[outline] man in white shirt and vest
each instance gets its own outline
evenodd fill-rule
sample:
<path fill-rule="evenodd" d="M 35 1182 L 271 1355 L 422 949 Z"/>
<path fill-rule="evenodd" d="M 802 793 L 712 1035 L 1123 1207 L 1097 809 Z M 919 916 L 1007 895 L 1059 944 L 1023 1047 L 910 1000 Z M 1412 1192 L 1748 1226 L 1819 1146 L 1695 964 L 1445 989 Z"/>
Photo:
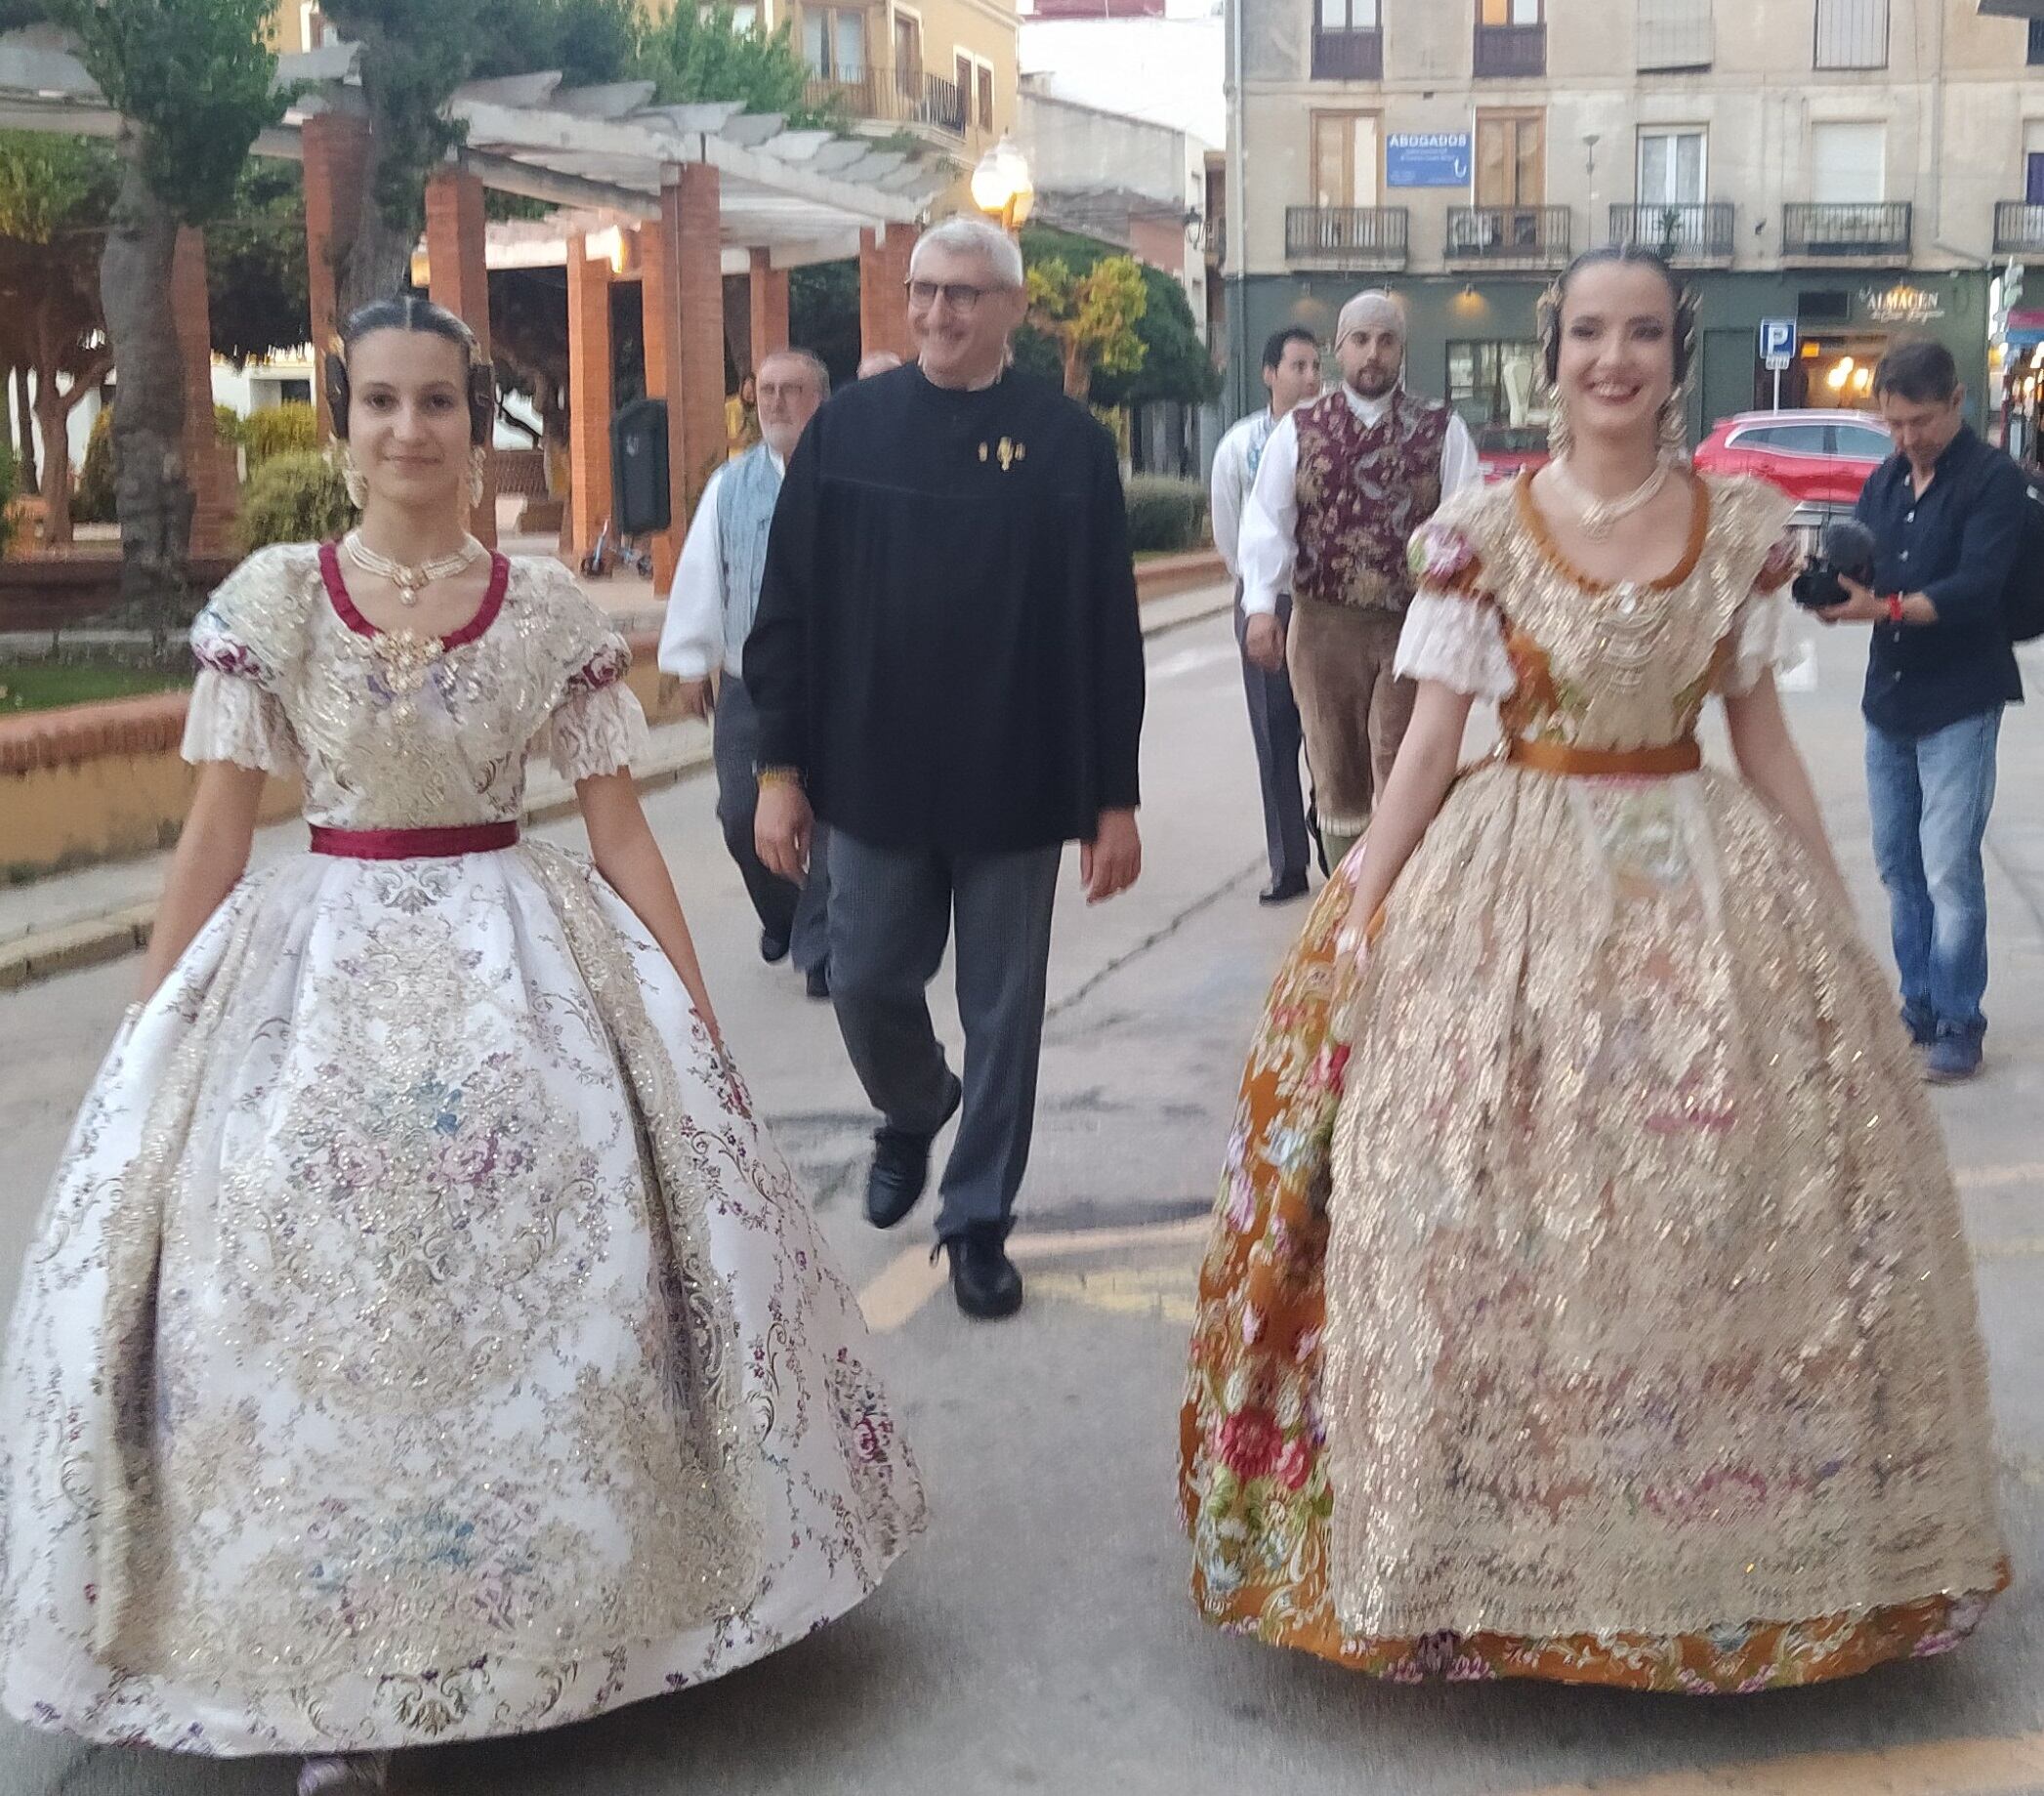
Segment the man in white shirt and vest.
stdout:
<path fill-rule="evenodd" d="M 802 886 L 776 875 L 760 860 L 755 844 L 760 722 L 741 679 L 744 644 L 755 619 L 771 526 L 788 456 L 829 391 L 829 376 L 821 361 L 805 351 L 786 350 L 765 357 L 755 377 L 762 441 L 713 474 L 694 514 L 678 564 L 658 651 L 659 667 L 684 682 L 698 714 L 708 706 L 712 675 L 721 676 L 716 689 L 713 738 L 720 825 L 761 922 L 761 954 L 772 965 L 791 954 L 812 997 L 828 998 L 827 856 L 816 852 Z"/>
<path fill-rule="evenodd" d="M 1476 447 L 1466 425 L 1443 404 L 1409 394 L 1402 385 L 1406 337 L 1405 314 L 1390 293 L 1372 290 L 1355 296 L 1340 312 L 1334 347 L 1344 379 L 1340 389 L 1290 413 L 1272 433 L 1258 470 L 1238 540 L 1247 654 L 1266 669 L 1288 665 L 1316 791 L 1323 845 L 1332 867 L 1362 834 L 1409 721 L 1416 689 L 1393 672 L 1397 645 L 1413 589 L 1408 564 L 1408 540 L 1448 496 L 1481 477 Z M 1289 593 L 1294 608 L 1289 630 L 1279 619 L 1279 601 Z"/>
<path fill-rule="evenodd" d="M 1286 669 L 1262 667 L 1246 653 L 1247 614 L 1242 610 L 1238 544 L 1244 506 L 1271 438 L 1280 422 L 1297 406 L 1317 397 L 1320 387 L 1319 346 L 1311 329 L 1296 325 L 1272 334 L 1263 352 L 1262 378 L 1270 397 L 1267 406 L 1234 424 L 1218 444 L 1211 476 L 1211 519 L 1214 542 L 1236 588 L 1235 625 L 1259 773 L 1271 881 L 1259 898 L 1264 904 L 1280 904 L 1304 896 L 1309 888 L 1308 814 L 1300 778 L 1302 740 L 1300 716 Z M 1289 595 L 1279 595 L 1279 626 L 1288 624 L 1291 610 Z"/>

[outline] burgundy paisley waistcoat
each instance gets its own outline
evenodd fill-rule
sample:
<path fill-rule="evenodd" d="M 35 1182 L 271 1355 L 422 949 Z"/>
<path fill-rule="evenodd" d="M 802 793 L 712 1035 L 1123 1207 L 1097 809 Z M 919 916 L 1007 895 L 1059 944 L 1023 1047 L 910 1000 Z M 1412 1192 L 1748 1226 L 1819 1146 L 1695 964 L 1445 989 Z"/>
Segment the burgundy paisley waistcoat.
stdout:
<path fill-rule="evenodd" d="M 1413 595 L 1406 555 L 1412 532 L 1439 508 L 1441 456 L 1450 414 L 1446 406 L 1398 390 L 1382 419 L 1374 427 L 1363 420 L 1340 389 L 1294 412 L 1298 440 L 1295 595 L 1313 602 L 1355 608 L 1403 609 Z"/>

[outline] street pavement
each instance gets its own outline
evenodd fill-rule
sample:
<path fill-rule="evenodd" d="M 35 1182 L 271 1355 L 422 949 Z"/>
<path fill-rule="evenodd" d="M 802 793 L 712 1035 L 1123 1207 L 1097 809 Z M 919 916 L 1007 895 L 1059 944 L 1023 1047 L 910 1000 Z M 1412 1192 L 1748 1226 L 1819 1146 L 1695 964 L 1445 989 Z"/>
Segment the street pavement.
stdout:
<path fill-rule="evenodd" d="M 397 1787 L 440 1796 L 957 1795 L 1035 1791 L 1205 1796 L 1295 1788 L 1380 1796 L 1908 1796 L 2044 1792 L 2044 1641 L 2034 1590 L 2044 1547 L 2044 717 L 2010 713 L 1990 856 L 1995 970 L 1987 1076 L 1938 1099 L 1966 1200 L 1991 1351 L 2007 1524 L 2019 1580 L 1966 1650 L 1836 1687 L 1758 1698 L 1702 1700 L 1527 1686 L 1397 1689 L 1207 1630 L 1191 1610 L 1173 1497 L 1177 1412 L 1196 1263 L 1241 1064 L 1270 975 L 1302 915 L 1256 906 L 1263 872 L 1251 753 L 1230 626 L 1217 616 L 1151 639 L 1144 881 L 1127 898 L 1088 911 L 1070 861 L 1056 939 L 1038 1138 L 1016 1245 L 1031 1283 L 1028 1307 L 1007 1324 L 967 1324 L 927 1264 L 926 1217 L 880 1237 L 856 1212 L 869 1118 L 825 1006 L 807 1002 L 795 975 L 758 962 L 755 926 L 717 835 L 708 781 L 689 779 L 647 800 L 692 919 L 727 1032 L 778 1137 L 807 1177 L 832 1240 L 862 1292 L 932 1491 L 932 1525 L 880 1593 L 844 1622 L 727 1680 L 552 1735 L 402 1756 Z M 132 960 L 0 995 L 0 1310 L 11 1306 L 17 1267 L 72 1113 L 129 994 Z M 290 1787 L 280 1763 L 216 1764 L 81 1747 L 0 1724 L 0 1796 L 250 1796 Z M 1886 940 L 1867 844 L 1856 699 L 1863 635 L 1826 634 L 1790 706 L 1870 935 Z M 939 984 L 939 1023 L 956 1042 L 955 1016 Z"/>

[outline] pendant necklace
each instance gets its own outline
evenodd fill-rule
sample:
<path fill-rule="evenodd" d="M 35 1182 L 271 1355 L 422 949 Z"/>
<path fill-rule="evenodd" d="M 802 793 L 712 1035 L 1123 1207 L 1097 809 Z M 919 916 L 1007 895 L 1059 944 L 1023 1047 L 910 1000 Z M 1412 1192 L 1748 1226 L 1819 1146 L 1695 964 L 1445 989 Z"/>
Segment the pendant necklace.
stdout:
<path fill-rule="evenodd" d="M 351 561 L 363 571 L 386 580 L 396 588 L 400 604 L 408 608 L 417 606 L 423 588 L 463 572 L 485 553 L 483 546 L 472 536 L 465 537 L 462 548 L 415 565 L 408 565 L 369 549 L 362 541 L 359 531 L 350 531 L 342 544 Z"/>
<path fill-rule="evenodd" d="M 1650 503 L 1661 491 L 1670 476 L 1667 462 L 1659 462 L 1642 484 L 1629 493 L 1610 500 L 1598 500 L 1574 480 L 1564 463 L 1557 460 L 1549 471 L 1588 537 L 1594 541 L 1606 540 L 1616 525 Z"/>

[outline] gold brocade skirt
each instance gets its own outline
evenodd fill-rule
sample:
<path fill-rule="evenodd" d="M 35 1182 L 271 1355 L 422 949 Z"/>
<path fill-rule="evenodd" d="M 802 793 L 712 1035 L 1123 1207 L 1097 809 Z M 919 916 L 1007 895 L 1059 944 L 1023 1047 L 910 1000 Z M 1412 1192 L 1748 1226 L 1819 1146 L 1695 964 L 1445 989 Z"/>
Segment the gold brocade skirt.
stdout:
<path fill-rule="evenodd" d="M 1797 849 L 1741 785 L 1709 773 L 1660 779 L 1564 779 L 1498 765 L 1460 782 L 1396 889 L 1360 990 L 1344 990 L 1335 946 L 1348 892 L 1331 886 L 1278 977 L 1249 1064 L 1202 1283 L 1183 1422 L 1181 1493 L 1200 1608 L 1223 1626 L 1399 1680 L 1525 1676 L 1702 1692 L 1811 1683 L 1957 1645 L 2004 1582 L 1980 1340 L 1955 1191 L 1880 970 L 1805 872 Z"/>

